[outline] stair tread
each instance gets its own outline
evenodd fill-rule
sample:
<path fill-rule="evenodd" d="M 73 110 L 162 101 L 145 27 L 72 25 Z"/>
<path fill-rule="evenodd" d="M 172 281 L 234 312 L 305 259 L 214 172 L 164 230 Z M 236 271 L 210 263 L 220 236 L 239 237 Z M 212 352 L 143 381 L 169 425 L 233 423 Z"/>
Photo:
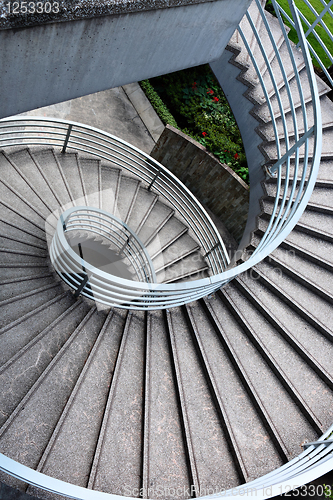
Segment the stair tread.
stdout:
<path fill-rule="evenodd" d="M 69 189 L 68 182 L 66 181 L 67 177 L 67 172 L 64 172 L 61 166 L 61 159 L 62 155 L 56 155 L 53 149 L 30 148 L 30 152 L 32 157 L 42 169 L 49 182 L 52 183 L 52 187 L 56 193 L 57 197 L 63 205 L 71 204 L 73 200 L 71 191 Z"/>
<path fill-rule="evenodd" d="M 84 379 L 78 380 L 64 411 L 38 466 L 39 471 L 67 482 L 72 482 L 75 475 L 75 484 L 85 487 L 90 473 L 91 465 L 93 461 L 96 441 L 97 441 L 104 409 L 106 403 L 109 385 L 112 375 L 119 345 L 119 339 L 123 321 L 122 314 L 111 312 L 104 324 L 95 346 L 88 359 L 85 368 Z M 107 367 L 102 373 L 100 369 L 101 365 Z"/>
<path fill-rule="evenodd" d="M 175 217 L 171 217 L 159 232 L 157 236 L 147 245 L 147 250 L 152 258 L 161 252 L 175 242 L 186 233 L 187 229 L 185 225 Z"/>
<path fill-rule="evenodd" d="M 287 449 L 287 452 L 291 455 L 297 454 L 300 442 L 304 440 L 306 435 L 311 433 L 315 439 L 317 435 L 306 420 L 276 377 L 255 348 L 249 341 L 243 330 L 235 322 L 236 320 L 230 316 L 230 312 L 224 315 L 224 328 L 232 331 L 232 335 L 229 335 L 229 339 L 238 356 L 242 361 L 243 366 L 255 387 L 260 399 L 270 416 L 282 441 Z M 230 297 L 228 286 L 223 292 Z M 250 315 L 250 307 L 248 312 Z"/>
<path fill-rule="evenodd" d="M 51 436 L 52 430 L 60 416 L 63 408 L 75 382 L 85 362 L 87 356 L 97 336 L 102 321 L 93 321 L 93 315 L 90 315 L 83 325 L 77 329 L 51 363 L 41 375 L 42 379 L 38 386 L 35 384 L 20 403 L 22 410 L 17 414 L 15 410 L 0 431 L 0 448 L 2 452 L 14 459 L 23 461 L 25 465 L 35 468 L 38 463 L 39 458 Z M 17 432 L 22 433 L 26 436 L 24 442 L 16 438 Z M 38 436 L 38 443 L 34 442 L 34 436 Z M 101 320 L 103 315 L 99 315 Z"/>
<path fill-rule="evenodd" d="M 151 192 L 144 188 L 140 187 L 129 219 L 128 221 L 128 225 L 134 232 L 139 233 L 141 226 L 145 221 L 157 200 L 157 195 Z"/>
<path fill-rule="evenodd" d="M 221 486 L 222 489 L 229 488 L 236 484 L 238 479 L 228 450 L 227 444 L 220 425 L 219 420 L 200 362 L 197 356 L 185 318 L 180 309 L 174 309 L 168 314 L 169 334 L 171 338 L 171 345 L 170 350 L 177 366 L 176 375 L 177 384 L 182 395 L 180 407 L 183 418 L 192 424 L 185 429 L 186 440 L 191 448 L 193 455 L 191 459 L 191 469 L 195 469 L 196 475 L 194 486 L 200 485 L 203 490 L 211 485 L 212 475 L 217 473 L 221 468 L 226 469 L 227 473 Z M 216 450 L 212 458 L 211 452 L 211 446 Z M 203 424 L 208 421 L 209 426 Z M 212 445 L 207 446 L 207 442 Z M 200 456 L 200 460 L 195 458 Z"/>
<path fill-rule="evenodd" d="M 267 432 L 235 370 L 232 363 L 219 339 L 218 335 L 204 310 L 199 305 L 195 304 L 191 307 L 198 330 L 199 336 L 211 369 L 215 377 L 215 382 L 233 432 L 234 438 L 240 449 L 241 456 L 247 473 L 247 482 L 279 466 L 281 460 L 270 440 L 267 439 Z M 204 299 L 215 310 L 215 299 Z M 256 453 L 253 457 L 252 448 L 256 448 Z M 269 457 L 268 462 L 264 461 L 264 457 Z"/>
<path fill-rule="evenodd" d="M 167 283 L 193 274 L 200 271 L 207 270 L 208 268 L 207 264 L 203 259 L 200 253 L 196 251 L 164 269 L 158 272 L 156 276 L 158 282 L 162 282 Z"/>
<path fill-rule="evenodd" d="M 56 153 L 56 157 L 61 167 L 68 184 L 70 188 L 73 203 L 77 206 L 86 206 L 86 200 L 82 184 L 82 179 L 80 173 L 78 161 L 78 157 L 77 153 L 65 153 L 67 154 Z"/>
<path fill-rule="evenodd" d="M 271 255 L 268 259 L 273 258 L 284 264 L 310 281 L 317 284 L 322 287 L 331 295 L 333 294 L 333 284 L 332 273 L 316 264 L 301 257 L 293 250 L 285 250 L 279 246 Z"/>
<path fill-rule="evenodd" d="M 332 109 L 332 103 L 326 95 L 322 95 L 320 98 L 322 117 L 322 121 L 323 129 L 325 129 L 333 126 Z M 267 123 L 259 126 L 259 130 L 260 134 L 264 140 L 269 141 L 275 140 L 272 122 Z M 298 130 L 300 134 L 304 133 L 304 122 L 302 110 L 300 107 L 295 110 L 297 120 Z M 314 123 L 313 111 L 313 105 L 311 101 L 306 104 L 306 112 L 308 120 L 308 128 L 312 127 Z M 294 135 L 294 126 L 291 112 L 289 112 L 284 115 L 287 125 L 287 129 L 291 135 Z M 284 137 L 283 123 L 281 117 L 277 117 L 276 122 L 279 137 Z"/>
<path fill-rule="evenodd" d="M 257 119 L 264 123 L 271 121 L 271 117 L 268 108 L 267 104 L 262 104 L 254 109 L 253 112 Z M 310 102 L 312 98 L 309 86 L 306 70 L 302 69 L 299 74 L 302 82 L 302 86 L 304 97 L 304 103 Z M 289 82 L 291 93 L 293 97 L 293 105 L 295 109 L 300 107 L 300 99 L 296 79 L 294 76 Z M 291 107 L 287 92 L 284 85 L 279 91 L 283 105 L 284 113 L 290 111 Z M 328 93 L 329 88 L 322 80 L 317 77 L 318 95 L 321 96 Z M 280 113 L 277 99 L 275 95 L 272 95 L 271 101 L 275 117 L 279 117 Z"/>
<path fill-rule="evenodd" d="M 127 320 L 127 328 L 124 349 L 118 357 L 117 362 L 118 366 L 115 370 L 111 387 L 112 405 L 108 407 L 104 416 L 103 443 L 98 455 L 94 459 L 99 461 L 92 483 L 93 489 L 125 495 L 125 487 L 132 491 L 136 488 L 140 489 L 140 474 L 141 462 L 140 455 L 135 451 L 141 446 L 142 408 L 143 376 L 144 325 L 142 312 L 134 312 Z M 128 384 L 129 379 L 133 382 Z"/>
<path fill-rule="evenodd" d="M 65 311 L 65 315 L 62 320 L 56 319 L 52 328 L 47 328 L 46 333 L 42 332 L 37 343 L 34 338 L 29 349 L 24 346 L 22 355 L 16 358 L 11 364 L 7 361 L 6 365 L 2 366 L 0 374 L 1 384 L 3 389 L 0 398 L 0 425 L 3 425 L 5 421 L 10 415 L 57 353 L 62 346 L 68 339 L 70 335 L 75 329 L 83 318 L 84 313 L 87 313 L 85 304 L 81 303 L 69 312 Z M 18 350 L 15 354 L 19 354 Z"/>
<path fill-rule="evenodd" d="M 124 222 L 127 223 L 128 220 L 134 205 L 140 183 L 140 181 L 132 178 L 122 174 L 120 182 L 119 192 L 115 214 L 118 217 Z"/>
<path fill-rule="evenodd" d="M 239 307 L 246 308 L 246 318 L 254 329 L 267 350 L 271 353 L 280 366 L 287 375 L 297 390 L 308 404 L 319 420 L 324 430 L 328 424 L 326 409 L 330 406 L 330 402 L 323 404 L 322 398 L 319 395 L 327 390 L 327 385 L 305 361 L 287 340 L 275 329 L 273 324 L 269 325 L 269 319 L 264 317 L 261 312 L 257 307 L 257 303 L 266 305 L 265 300 L 270 301 L 271 313 L 277 317 L 281 322 L 285 324 L 286 330 L 290 329 L 287 318 L 278 314 L 283 307 L 282 301 L 272 301 L 269 291 L 264 288 L 258 281 L 245 276 L 239 280 L 240 287 L 237 294 L 232 293 Z M 242 287 L 245 285 L 252 295 L 253 301 L 253 305 L 242 293 Z M 333 395 L 328 390 L 329 400 Z M 286 313 L 289 306 L 285 306 Z M 317 393 L 314 387 L 317 387 Z"/>
<path fill-rule="evenodd" d="M 174 213 L 174 211 L 163 203 L 159 201 L 157 201 L 138 234 L 139 238 L 146 245 L 151 241 L 156 234 L 158 234 L 164 225 L 171 217 Z"/>
<path fill-rule="evenodd" d="M 79 162 L 82 178 L 82 182 L 84 189 L 86 200 L 87 205 L 96 208 L 100 208 L 100 192 L 99 169 L 100 162 L 99 160 L 83 158 L 79 157 Z"/>
<path fill-rule="evenodd" d="M 102 200 L 102 209 L 109 213 L 114 214 L 115 207 L 115 203 L 117 200 L 118 187 L 119 185 L 121 174 L 121 170 L 118 168 L 111 168 L 107 167 L 103 164 L 101 168 L 101 178 Z"/>
<path fill-rule="evenodd" d="M 176 261 L 181 259 L 184 256 L 190 253 L 196 252 L 199 248 L 198 244 L 187 234 L 185 233 L 164 251 L 156 256 L 153 260 L 154 267 L 156 270 L 167 267 L 167 266 Z"/>

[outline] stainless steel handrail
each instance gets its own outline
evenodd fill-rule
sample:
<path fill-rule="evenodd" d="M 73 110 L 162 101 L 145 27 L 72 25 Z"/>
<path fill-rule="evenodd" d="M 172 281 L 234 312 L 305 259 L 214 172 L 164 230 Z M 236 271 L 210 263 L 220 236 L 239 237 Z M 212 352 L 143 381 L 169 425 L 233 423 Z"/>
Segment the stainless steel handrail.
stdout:
<path fill-rule="evenodd" d="M 279 49 L 270 33 L 269 22 L 258 0 L 257 8 L 266 29 L 279 65 L 279 78 L 275 75 L 268 51 L 260 50 L 265 64 L 265 76 L 252 50 L 246 26 L 249 26 L 250 38 L 254 35 L 261 49 L 263 49 L 255 23 L 249 13 L 239 29 L 240 36 L 254 66 L 261 84 L 271 119 L 278 159 L 274 166 L 267 165 L 267 171 L 272 175 L 277 174 L 276 199 L 272 208 L 272 216 L 259 246 L 246 262 L 210 277 L 192 282 L 176 284 L 136 283 L 118 278 L 115 283 L 110 283 L 100 275 L 100 282 L 92 283 L 98 293 L 112 296 L 113 304 L 133 309 L 160 309 L 183 304 L 204 296 L 225 284 L 233 278 L 259 262 L 270 253 L 286 238 L 301 216 L 311 195 L 318 171 L 321 153 L 321 119 L 318 92 L 309 53 L 297 10 L 292 0 L 288 0 L 293 14 L 293 21 L 298 31 L 314 110 L 310 122 L 306 108 L 302 83 L 299 78 L 293 53 L 295 49 L 288 40 L 277 3 L 273 0 L 282 32 L 288 49 L 297 87 L 292 87 L 278 55 Z M 116 165 L 129 169 L 160 193 L 183 214 L 188 210 L 192 229 L 200 231 L 204 250 L 211 244 L 209 231 L 197 222 L 197 210 L 192 203 L 192 198 L 184 186 L 179 187 L 178 181 L 159 164 L 135 148 L 99 130 L 71 122 L 39 118 L 29 119 L 4 119 L 0 123 L 0 146 L 44 144 L 68 148 L 96 155 L 100 158 L 113 161 Z M 209 498 L 223 498 L 227 496 L 235 498 L 252 497 L 263 499 L 284 493 L 285 486 L 297 487 L 316 478 L 333 468 L 332 446 L 312 445 L 300 455 L 278 469 L 252 482 L 233 489 L 204 497 Z M 86 489 L 51 478 L 0 455 L 0 470 L 40 488 L 71 498 L 86 500 L 119 499 L 119 496 Z M 211 266 L 216 269 L 221 256 L 214 251 Z M 295 107 L 298 102 L 301 110 L 301 126 L 295 112 Z M 184 192 L 191 202 L 190 207 L 184 207 Z M 325 439 L 333 429 L 333 425 L 320 439 Z M 287 113 L 291 113 L 291 128 L 286 119 Z M 269 90 L 267 75 L 273 90 Z M 22 130 L 26 126 L 32 131 Z M 54 134 L 49 134 L 53 126 Z M 276 118 L 280 115 L 281 124 Z"/>
<path fill-rule="evenodd" d="M 330 9 L 333 5 L 333 0 L 329 0 L 328 4 L 324 0 L 320 0 L 323 6 L 322 10 L 318 13 L 309 0 L 303 0 L 304 4 L 309 8 L 315 17 L 314 23 L 310 23 L 306 17 L 299 8 L 296 7 L 298 13 L 301 19 L 308 28 L 304 36 L 308 40 L 309 35 L 313 35 L 325 53 L 332 66 L 333 64 L 333 50 L 326 46 L 316 29 L 319 24 L 325 31 L 333 45 L 333 34 L 328 27 L 323 19 L 325 14 L 330 15 L 333 20 L 333 11 Z M 322 70 L 333 88 L 333 77 L 328 71 L 324 63 L 310 42 L 307 40 L 308 46 L 310 51 L 316 59 L 322 69 Z M 296 29 L 294 21 L 280 5 L 279 9 L 287 21 Z M 300 42 L 296 45 L 299 46 Z"/>
<path fill-rule="evenodd" d="M 229 258 L 223 241 L 220 235 L 208 214 L 191 193 L 172 173 L 154 159 L 128 143 L 101 130 L 75 122 L 50 118 L 33 117 L 23 117 L 21 118 L 7 118 L 0 121 L 0 147 L 4 147 L 16 145 L 44 145 L 61 147 L 63 152 L 67 149 L 71 149 L 94 155 L 101 159 L 111 161 L 113 165 L 130 171 L 166 200 L 183 218 L 186 224 L 196 235 L 200 245 L 213 274 L 219 273 L 224 270 L 229 263 Z"/>
<path fill-rule="evenodd" d="M 152 261 L 144 245 L 137 236 L 128 226 L 115 216 L 100 209 L 89 207 L 74 207 L 67 210 L 59 217 L 56 230 L 50 246 L 50 253 L 51 261 L 56 271 L 69 286 L 75 289 L 79 287 L 82 281 L 82 268 L 89 279 L 79 293 L 92 299 L 96 298 L 90 282 L 94 278 L 96 281 L 102 272 L 91 265 L 76 254 L 73 250 L 65 235 L 76 231 L 84 231 L 100 237 L 107 241 L 128 260 L 133 267 L 139 281 L 156 282 L 156 277 Z M 107 280 L 112 281 L 113 276 L 109 275 Z M 88 267 L 91 272 L 87 272 Z"/>

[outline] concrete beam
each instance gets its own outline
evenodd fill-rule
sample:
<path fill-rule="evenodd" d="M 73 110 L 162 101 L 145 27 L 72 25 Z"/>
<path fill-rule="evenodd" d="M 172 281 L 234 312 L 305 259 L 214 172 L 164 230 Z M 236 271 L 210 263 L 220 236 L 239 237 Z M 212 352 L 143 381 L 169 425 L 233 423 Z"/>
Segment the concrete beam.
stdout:
<path fill-rule="evenodd" d="M 96 92 L 216 60 L 220 57 L 232 34 L 249 5 L 250 0 L 218 0 L 216 1 L 169 8 L 42 25 L 24 28 L 0 30 L 1 53 L 0 58 L 0 93 L 1 97 L 0 117 L 6 117 L 40 107 L 53 104 Z"/>

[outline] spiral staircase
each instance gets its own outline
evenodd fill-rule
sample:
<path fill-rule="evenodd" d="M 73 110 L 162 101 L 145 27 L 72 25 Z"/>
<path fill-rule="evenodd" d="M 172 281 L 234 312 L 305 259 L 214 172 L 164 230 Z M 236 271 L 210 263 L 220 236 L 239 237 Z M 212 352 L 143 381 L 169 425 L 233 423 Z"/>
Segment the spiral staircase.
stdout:
<path fill-rule="evenodd" d="M 332 347 L 333 257 L 333 158 L 332 103 L 326 96 L 330 88 L 317 78 L 323 121 L 323 148 L 317 180 L 310 201 L 294 228 L 273 252 L 247 267 L 252 254 L 260 246 L 275 210 L 293 196 L 292 189 L 303 184 L 302 171 L 296 171 L 297 158 L 274 175 L 274 165 L 298 139 L 295 134 L 284 135 L 286 124 L 298 122 L 298 134 L 315 123 L 303 124 L 302 111 L 315 106 L 302 53 L 294 51 L 300 80 L 305 80 L 304 101 L 295 102 L 295 115 L 287 100 L 288 89 L 282 77 L 266 92 L 272 103 L 274 120 L 253 67 L 253 58 L 261 67 L 262 78 L 269 84 L 260 47 L 245 18 L 222 56 L 247 91 L 234 97 L 240 102 L 246 98 L 257 127 L 250 129 L 254 143 L 261 142 L 257 151 L 271 175 L 265 180 L 258 218 L 249 242 L 237 260 L 244 271 L 220 289 L 208 253 L 187 213 L 157 189 L 157 173 L 148 180 L 115 164 L 105 155 L 69 143 L 65 132 L 67 152 L 40 139 L 48 121 L 42 122 L 38 134 L 23 135 L 29 121 L 16 121 L 0 154 L 1 295 L 0 366 L 0 452 L 10 460 L 2 463 L 1 481 L 40 499 L 72 498 L 87 499 L 112 498 L 116 496 L 175 499 L 224 493 L 228 496 L 244 496 L 237 486 L 248 482 L 258 498 L 266 498 L 289 490 L 264 491 L 265 484 L 299 485 L 321 474 L 312 471 L 319 458 L 323 459 L 322 473 L 329 470 L 330 447 L 323 443 L 332 430 L 333 402 L 333 351 Z M 147 249 L 156 271 L 156 286 L 190 287 L 192 283 L 210 283 L 210 294 L 200 292 L 198 301 L 188 297 L 175 307 L 150 307 L 153 295 L 146 297 L 146 310 L 120 300 L 118 306 L 96 304 L 91 296 L 78 296 L 54 271 L 48 251 L 60 213 L 72 206 L 89 206 L 115 215 L 134 231 Z M 277 20 L 266 13 L 292 88 L 297 84 L 297 77 L 288 64 L 290 54 Z M 102 255 L 109 242 L 83 231 L 75 236 L 85 252 L 94 241 L 94 249 Z M 254 2 L 250 8 L 252 22 L 263 41 L 267 35 L 260 9 Z M 309 138 L 310 155 L 300 146 L 300 165 L 305 165 L 314 150 L 315 139 Z M 276 52 L 269 52 L 270 67 L 277 65 Z M 247 116 L 238 120 L 241 129 L 249 124 Z M 282 114 L 279 106 L 280 96 L 285 100 Z M 284 190 L 278 187 L 282 179 L 287 183 Z M 212 66 L 219 79 L 218 62 Z M 301 451 L 307 442 L 316 443 Z M 183 196 L 184 206 L 191 201 Z"/>

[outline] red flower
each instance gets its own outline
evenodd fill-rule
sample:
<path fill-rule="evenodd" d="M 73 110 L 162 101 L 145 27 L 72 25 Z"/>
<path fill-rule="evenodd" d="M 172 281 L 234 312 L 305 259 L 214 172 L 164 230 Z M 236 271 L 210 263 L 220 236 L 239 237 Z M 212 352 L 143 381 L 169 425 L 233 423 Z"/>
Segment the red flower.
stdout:
<path fill-rule="evenodd" d="M 215 97 L 213 98 L 213 102 L 218 102 L 219 100 L 219 98 Z"/>
<path fill-rule="evenodd" d="M 206 132 L 202 132 L 202 134 L 204 137 L 208 134 Z"/>
<path fill-rule="evenodd" d="M 235 153 L 234 158 L 237 160 L 239 157 L 238 153 Z"/>
<path fill-rule="evenodd" d="M 212 94 L 210 95 L 214 94 L 214 91 L 212 89 L 208 89 L 207 94 Z"/>

